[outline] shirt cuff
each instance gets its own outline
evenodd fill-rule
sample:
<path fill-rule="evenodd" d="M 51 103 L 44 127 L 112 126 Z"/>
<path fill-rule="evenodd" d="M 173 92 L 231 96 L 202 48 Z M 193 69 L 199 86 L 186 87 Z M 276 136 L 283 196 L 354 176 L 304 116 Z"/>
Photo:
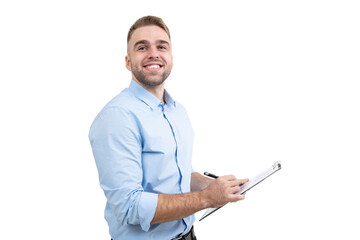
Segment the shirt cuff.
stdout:
<path fill-rule="evenodd" d="M 147 232 L 150 228 L 150 224 L 155 214 L 156 209 L 158 200 L 158 194 L 146 192 L 142 192 L 140 198 L 138 207 L 138 211 L 140 223 L 141 228 L 145 231 Z"/>

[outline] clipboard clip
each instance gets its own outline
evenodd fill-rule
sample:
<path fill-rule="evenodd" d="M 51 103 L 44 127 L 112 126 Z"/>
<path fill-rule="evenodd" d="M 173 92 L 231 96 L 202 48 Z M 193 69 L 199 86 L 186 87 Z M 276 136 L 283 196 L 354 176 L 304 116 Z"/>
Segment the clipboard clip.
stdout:
<path fill-rule="evenodd" d="M 276 169 L 281 169 L 281 161 L 278 161 L 274 163 L 272 167 L 273 167 L 274 171 Z"/>

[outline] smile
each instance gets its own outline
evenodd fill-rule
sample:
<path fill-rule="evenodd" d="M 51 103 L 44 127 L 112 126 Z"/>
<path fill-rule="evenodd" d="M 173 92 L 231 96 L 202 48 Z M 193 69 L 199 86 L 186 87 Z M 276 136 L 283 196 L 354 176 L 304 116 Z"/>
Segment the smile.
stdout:
<path fill-rule="evenodd" d="M 149 65 L 151 66 L 147 66 L 147 68 L 151 69 L 155 69 L 160 68 L 160 65 Z"/>
<path fill-rule="evenodd" d="M 159 71 L 162 67 L 162 65 L 160 64 L 155 64 L 151 63 L 149 64 L 144 66 L 145 69 L 149 71 Z"/>

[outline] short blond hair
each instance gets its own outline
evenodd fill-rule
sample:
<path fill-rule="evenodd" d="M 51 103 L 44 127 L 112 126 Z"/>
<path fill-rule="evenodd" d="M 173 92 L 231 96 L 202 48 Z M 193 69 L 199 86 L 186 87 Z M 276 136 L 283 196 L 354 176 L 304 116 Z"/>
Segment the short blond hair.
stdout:
<path fill-rule="evenodd" d="M 166 32 L 170 40 L 170 32 L 168 28 L 162 19 L 158 17 L 154 16 L 145 16 L 139 19 L 130 27 L 127 38 L 127 42 L 128 44 L 130 40 L 132 35 L 135 30 L 141 27 L 148 26 L 153 26 L 151 25 L 157 26 L 161 28 Z"/>

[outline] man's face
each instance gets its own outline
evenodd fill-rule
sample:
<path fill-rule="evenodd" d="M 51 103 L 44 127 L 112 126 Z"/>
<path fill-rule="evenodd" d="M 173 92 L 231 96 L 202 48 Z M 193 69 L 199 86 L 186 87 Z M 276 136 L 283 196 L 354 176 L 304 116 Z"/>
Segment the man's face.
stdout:
<path fill-rule="evenodd" d="M 126 56 L 126 68 L 131 71 L 133 79 L 148 87 L 160 86 L 170 74 L 173 64 L 173 59 L 171 51 L 171 43 L 168 35 L 164 30 L 157 26 L 147 26 L 136 29 L 133 33 L 128 44 L 128 56 Z"/>

